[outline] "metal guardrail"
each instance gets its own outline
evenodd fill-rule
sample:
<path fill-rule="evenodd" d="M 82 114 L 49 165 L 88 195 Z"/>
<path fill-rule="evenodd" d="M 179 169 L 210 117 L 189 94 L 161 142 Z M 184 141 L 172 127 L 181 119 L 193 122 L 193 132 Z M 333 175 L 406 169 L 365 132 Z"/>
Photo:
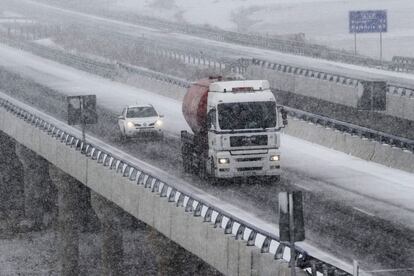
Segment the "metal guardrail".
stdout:
<path fill-rule="evenodd" d="M 364 81 L 363 79 L 357 78 L 315 70 L 313 69 L 303 68 L 286 64 L 276 63 L 258 59 L 252 59 L 251 62 L 252 65 L 259 66 L 266 69 L 273 70 L 283 73 L 288 74 L 292 74 L 310 78 L 318 79 L 323 81 L 332 82 L 339 85 L 347 85 L 356 87 L 360 81 Z M 410 97 L 414 97 L 414 87 L 407 87 L 396 84 L 392 84 L 388 83 L 386 88 L 388 93 L 395 95 Z"/>
<path fill-rule="evenodd" d="M 133 164 L 110 152 L 91 143 L 84 143 L 80 137 L 58 127 L 39 116 L 31 113 L 6 99 L 0 97 L 0 107 L 34 127 L 38 128 L 58 141 L 77 151 L 106 168 L 114 171 L 121 177 L 127 178 L 132 182 L 145 188 L 150 190 L 177 207 L 182 207 L 185 212 L 191 213 L 196 217 L 202 217 L 204 222 L 210 223 L 214 224 L 214 228 L 223 228 L 223 233 L 228 235 L 233 234 L 236 240 L 245 240 L 247 246 L 257 246 L 261 249 L 261 253 L 270 253 L 270 249 L 271 245 L 278 246 L 274 254 L 274 259 L 283 259 L 285 252 L 290 246 L 283 242 L 279 242 L 279 237 L 260 228 L 240 218 L 235 216 L 223 209 L 213 206 L 208 202 L 202 199 L 197 195 L 182 191 L 180 188 L 173 184 L 164 182 Z M 331 276 L 351 276 L 348 272 L 324 262 L 314 257 L 300 247 L 295 247 L 297 254 L 297 265 L 312 275 L 316 275 L 320 273 Z"/>
<path fill-rule="evenodd" d="M 187 88 L 190 86 L 190 82 L 187 81 L 176 77 L 165 74 L 164 74 L 151 70 L 130 65 L 128 65 L 121 63 L 117 63 L 118 67 L 130 73 L 138 74 L 138 75 L 152 79 L 159 81 L 165 82 L 169 84 L 175 85 L 180 87 Z"/>
<path fill-rule="evenodd" d="M 400 72 L 413 72 L 414 70 L 414 58 L 412 57 L 399 56 L 395 56 L 392 58 L 392 62 L 389 67 L 392 70 Z"/>
<path fill-rule="evenodd" d="M 303 68 L 297 66 L 293 66 L 286 64 L 277 63 L 253 58 L 250 64 L 257 66 L 268 69 L 273 70 L 284 73 L 289 74 L 299 75 L 305 77 L 318 79 L 326 81 L 333 82 L 339 85 L 348 85 L 356 87 L 361 80 L 363 79 L 353 78 L 337 74 L 325 72 L 313 69 Z"/>

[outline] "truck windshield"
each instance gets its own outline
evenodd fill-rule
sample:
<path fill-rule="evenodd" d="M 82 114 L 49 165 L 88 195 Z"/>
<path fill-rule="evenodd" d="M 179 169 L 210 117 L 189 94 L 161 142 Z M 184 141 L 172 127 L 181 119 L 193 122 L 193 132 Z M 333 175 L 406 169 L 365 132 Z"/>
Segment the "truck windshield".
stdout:
<path fill-rule="evenodd" d="M 157 116 L 157 114 L 154 108 L 150 106 L 144 106 L 140 107 L 134 107 L 128 108 L 126 116 L 128 118 L 136 118 L 149 117 L 153 117 Z"/>
<path fill-rule="evenodd" d="M 220 128 L 223 130 L 246 129 L 269 128 L 276 127 L 276 106 L 275 102 L 269 102 L 252 102 L 230 103 L 224 103 L 218 105 L 218 117 Z"/>

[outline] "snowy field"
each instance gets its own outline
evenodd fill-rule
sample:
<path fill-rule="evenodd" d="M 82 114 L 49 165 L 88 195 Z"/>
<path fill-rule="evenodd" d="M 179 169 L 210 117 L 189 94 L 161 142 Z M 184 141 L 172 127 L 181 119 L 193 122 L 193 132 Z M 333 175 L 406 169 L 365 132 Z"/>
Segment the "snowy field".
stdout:
<path fill-rule="evenodd" d="M 102 0 L 96 0 L 112 10 L 120 10 L 182 22 L 213 26 L 229 30 L 247 32 L 259 32 L 263 34 L 281 34 L 304 33 L 307 38 L 315 42 L 349 50 L 353 50 L 354 38 L 348 31 L 348 13 L 351 10 L 382 9 L 388 10 L 388 33 L 383 34 L 384 57 L 390 58 L 394 55 L 401 55 L 414 56 L 414 18 L 411 13 L 414 9 L 414 1 L 408 0 L 278 0 L 204 0 L 200 1 L 188 0 L 147 0 L 143 1 L 129 0 L 106 1 Z M 357 36 L 358 52 L 375 57 L 379 57 L 379 34 L 362 34 Z"/>

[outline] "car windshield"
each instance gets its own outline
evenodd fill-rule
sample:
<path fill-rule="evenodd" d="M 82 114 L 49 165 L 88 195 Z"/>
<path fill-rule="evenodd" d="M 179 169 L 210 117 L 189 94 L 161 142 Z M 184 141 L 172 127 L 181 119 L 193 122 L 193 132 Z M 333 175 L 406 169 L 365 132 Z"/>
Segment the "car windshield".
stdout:
<path fill-rule="evenodd" d="M 224 103 L 218 105 L 218 116 L 220 128 L 224 130 L 245 129 L 271 128 L 276 126 L 276 107 L 275 102 L 269 102 L 254 102 L 232 103 Z"/>
<path fill-rule="evenodd" d="M 143 106 L 141 107 L 134 107 L 128 108 L 126 116 L 128 118 L 133 118 L 152 117 L 157 116 L 157 114 L 154 108 L 150 106 Z"/>

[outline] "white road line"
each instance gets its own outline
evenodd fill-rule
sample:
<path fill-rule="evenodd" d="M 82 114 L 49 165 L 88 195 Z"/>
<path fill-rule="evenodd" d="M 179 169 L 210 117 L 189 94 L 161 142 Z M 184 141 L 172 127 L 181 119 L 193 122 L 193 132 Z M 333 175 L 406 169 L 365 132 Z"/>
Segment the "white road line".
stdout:
<path fill-rule="evenodd" d="M 300 184 L 295 183 L 294 185 L 300 188 L 309 192 L 313 191 L 308 187 L 304 186 Z"/>
<path fill-rule="evenodd" d="M 373 273 L 390 272 L 394 272 L 401 271 L 403 272 L 408 271 L 406 272 L 410 271 L 414 271 L 414 267 L 412 268 L 405 268 L 389 269 L 375 270 L 369 271 L 365 271 L 369 273 Z"/>
<path fill-rule="evenodd" d="M 353 207 L 353 209 L 354 209 L 369 216 L 374 217 L 375 217 L 375 215 L 369 212 L 364 210 L 357 207 Z"/>

